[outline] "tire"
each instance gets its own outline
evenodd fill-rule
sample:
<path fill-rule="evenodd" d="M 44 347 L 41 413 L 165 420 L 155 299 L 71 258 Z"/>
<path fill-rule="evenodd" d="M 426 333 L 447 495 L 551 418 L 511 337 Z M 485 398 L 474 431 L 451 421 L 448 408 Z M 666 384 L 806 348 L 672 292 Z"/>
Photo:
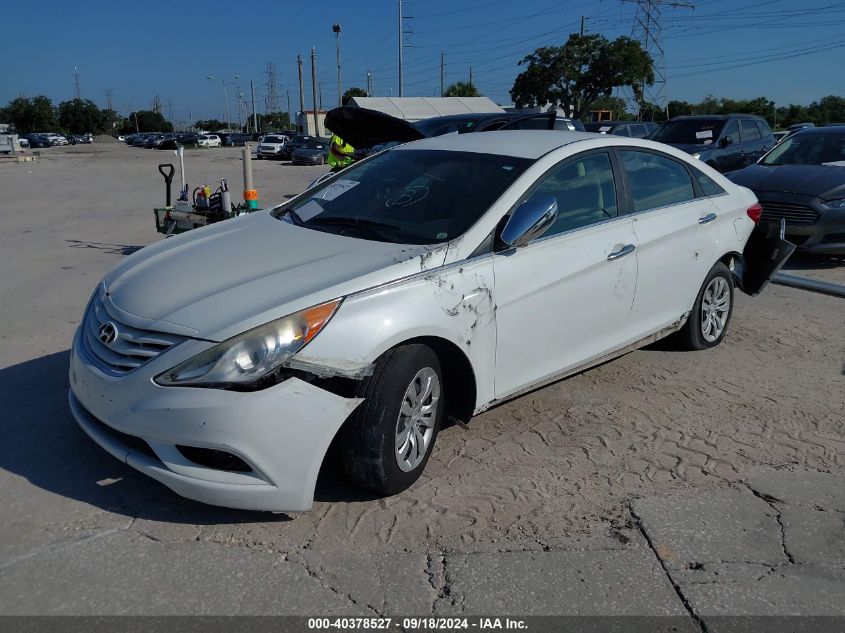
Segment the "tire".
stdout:
<path fill-rule="evenodd" d="M 357 395 L 365 399 L 340 432 L 340 450 L 344 471 L 350 481 L 361 487 L 383 495 L 392 495 L 408 488 L 420 477 L 432 452 L 443 416 L 445 391 L 438 357 L 428 346 L 417 344 L 409 344 L 388 351 L 377 361 L 373 374 L 361 383 Z M 422 451 L 416 450 L 422 444 Z"/>
<path fill-rule="evenodd" d="M 704 350 L 718 345 L 723 339 L 728 328 L 734 305 L 734 289 L 732 273 L 724 263 L 718 261 L 711 269 L 701 287 L 691 312 L 683 328 L 674 335 L 674 340 L 682 350 Z"/>

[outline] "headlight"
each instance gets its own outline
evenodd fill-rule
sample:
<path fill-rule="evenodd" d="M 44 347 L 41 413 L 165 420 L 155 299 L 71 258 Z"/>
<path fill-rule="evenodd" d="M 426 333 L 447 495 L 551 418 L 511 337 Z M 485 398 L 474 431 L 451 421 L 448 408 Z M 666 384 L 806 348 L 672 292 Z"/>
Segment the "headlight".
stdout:
<path fill-rule="evenodd" d="M 845 198 L 840 199 L 825 201 L 822 203 L 826 208 L 840 210 L 845 209 Z"/>
<path fill-rule="evenodd" d="M 700 153 L 697 152 L 692 154 L 692 157 L 696 159 L 700 159 Z"/>
<path fill-rule="evenodd" d="M 155 377 L 155 383 L 166 386 L 203 386 L 233 384 L 237 385 L 253 382 L 269 374 L 304 347 L 325 326 L 341 303 L 340 298 L 268 323 L 231 338 L 211 348 Z"/>

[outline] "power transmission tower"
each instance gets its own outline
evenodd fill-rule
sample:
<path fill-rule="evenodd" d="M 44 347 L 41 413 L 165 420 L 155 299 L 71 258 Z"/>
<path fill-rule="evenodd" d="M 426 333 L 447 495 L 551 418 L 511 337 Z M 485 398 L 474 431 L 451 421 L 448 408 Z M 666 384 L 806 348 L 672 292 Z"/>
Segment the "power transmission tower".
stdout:
<path fill-rule="evenodd" d="M 156 94 L 153 99 L 151 108 L 153 112 L 158 113 L 160 113 L 162 108 L 161 106 L 161 102 L 160 98 L 158 94 Z"/>
<path fill-rule="evenodd" d="M 676 0 L 620 0 L 636 4 L 636 11 L 631 35 L 640 42 L 643 48 L 653 59 L 655 80 L 651 86 L 647 86 L 644 78 L 642 84 L 643 100 L 657 105 L 662 109 L 666 108 L 667 98 L 665 57 L 662 42 L 662 9 L 666 7 L 677 8 L 689 8 L 694 9 L 694 5 L 688 2 Z"/>
<path fill-rule="evenodd" d="M 106 110 L 114 110 L 113 99 L 113 93 L 111 89 L 105 90 L 106 106 Z"/>
<path fill-rule="evenodd" d="M 279 100 L 276 77 L 276 65 L 272 62 L 268 62 L 265 70 L 266 78 L 265 112 L 269 114 L 269 113 L 279 112 Z"/>
<path fill-rule="evenodd" d="M 406 29 L 405 25 L 407 21 L 413 20 L 413 16 L 403 15 L 403 5 L 410 0 L 397 0 L 398 4 L 398 60 L 399 82 L 399 97 L 404 96 L 404 68 L 403 64 L 404 48 L 414 46 L 411 44 L 405 44 L 404 36 L 413 34 L 413 30 L 410 26 Z"/>
<path fill-rule="evenodd" d="M 81 99 L 81 90 L 80 85 L 78 68 L 74 66 L 74 99 Z"/>

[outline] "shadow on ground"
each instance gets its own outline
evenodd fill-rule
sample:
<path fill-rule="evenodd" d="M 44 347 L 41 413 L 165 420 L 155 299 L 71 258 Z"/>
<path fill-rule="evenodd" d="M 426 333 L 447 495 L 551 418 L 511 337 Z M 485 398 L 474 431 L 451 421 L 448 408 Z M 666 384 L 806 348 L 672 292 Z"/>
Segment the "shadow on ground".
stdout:
<path fill-rule="evenodd" d="M 143 248 L 143 245 L 129 245 L 105 243 L 76 240 L 66 240 L 71 248 L 83 248 L 101 250 L 111 254 L 129 255 Z"/>
<path fill-rule="evenodd" d="M 845 256 L 824 256 L 814 255 L 806 253 L 795 252 L 783 266 L 783 271 L 812 270 L 820 270 L 833 269 L 845 266 Z"/>
<path fill-rule="evenodd" d="M 28 480 L 32 484 L 55 494 L 86 503 L 113 513 L 163 522 L 204 525 L 290 520 L 288 515 L 219 508 L 184 499 L 160 484 L 115 459 L 90 440 L 73 420 L 67 403 L 69 350 L 0 369 L 0 408 L 4 413 L 0 431 L 0 467 Z M 321 471 L 316 498 L 325 501 L 363 501 L 375 498 L 344 483 L 337 468 L 328 466 Z"/>

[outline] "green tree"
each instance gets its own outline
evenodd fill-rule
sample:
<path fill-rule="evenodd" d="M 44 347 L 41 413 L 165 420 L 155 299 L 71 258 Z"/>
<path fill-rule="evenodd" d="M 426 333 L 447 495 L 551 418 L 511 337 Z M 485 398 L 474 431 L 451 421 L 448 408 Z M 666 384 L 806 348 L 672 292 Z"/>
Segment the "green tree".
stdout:
<path fill-rule="evenodd" d="M 352 98 L 357 97 L 366 97 L 368 96 L 367 92 L 363 89 L 355 86 L 348 88 L 343 94 L 342 99 L 342 105 L 347 105 Z"/>
<path fill-rule="evenodd" d="M 258 114 L 259 125 L 259 129 L 266 131 L 279 130 L 287 130 L 292 128 L 289 115 L 287 112 L 271 112 L 273 113 L 262 114 Z"/>
<path fill-rule="evenodd" d="M 58 128 L 58 123 L 56 117 L 56 111 L 51 100 L 42 95 L 31 98 L 21 96 L 14 99 L 3 109 L 0 115 L 4 122 L 12 123 L 19 133 L 38 132 L 45 132 L 54 130 Z"/>
<path fill-rule="evenodd" d="M 203 130 L 213 132 L 219 130 L 227 129 L 227 125 L 223 122 L 216 119 L 212 119 L 208 120 L 198 120 L 194 122 L 194 127 L 199 130 Z"/>
<path fill-rule="evenodd" d="M 74 99 L 58 104 L 58 120 L 62 129 L 73 134 L 94 133 L 102 133 L 105 121 L 103 113 L 92 100 Z"/>
<path fill-rule="evenodd" d="M 820 101 L 811 103 L 807 108 L 811 121 L 818 125 L 823 125 L 829 123 L 845 123 L 845 98 L 832 95 L 822 97 Z"/>
<path fill-rule="evenodd" d="M 442 95 L 445 97 L 477 97 L 481 95 L 474 84 L 469 82 L 461 82 L 459 81 L 448 86 Z"/>
<path fill-rule="evenodd" d="M 516 77 L 510 94 L 517 106 L 540 106 L 551 103 L 573 112 L 575 117 L 580 118 L 589 105 L 601 98 L 611 96 L 614 88 L 627 87 L 632 90 L 637 101 L 641 101 L 643 85 L 651 85 L 654 80 L 653 60 L 637 41 L 624 36 L 611 41 L 599 34 L 582 35 L 572 34 L 562 47 L 540 47 L 519 62 L 527 68 Z"/>
<path fill-rule="evenodd" d="M 173 126 L 160 112 L 146 111 L 143 110 L 130 113 L 129 117 L 124 120 L 121 129 L 121 133 L 144 132 L 169 132 L 173 131 Z"/>

